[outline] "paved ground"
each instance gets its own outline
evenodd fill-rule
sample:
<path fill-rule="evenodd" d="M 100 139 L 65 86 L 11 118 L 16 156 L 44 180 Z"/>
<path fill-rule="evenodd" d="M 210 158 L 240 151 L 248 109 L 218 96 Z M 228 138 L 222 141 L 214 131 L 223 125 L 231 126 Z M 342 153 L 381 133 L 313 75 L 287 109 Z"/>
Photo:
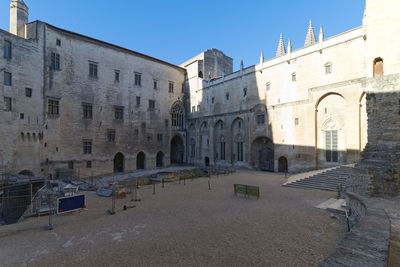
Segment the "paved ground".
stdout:
<path fill-rule="evenodd" d="M 52 232 L 43 230 L 48 221 L 47 217 L 31 218 L 19 224 L 0 227 L 0 252 L 1 266 L 69 266 L 73 265 L 90 266 L 315 266 L 336 249 L 336 244 L 345 231 L 343 223 L 330 217 L 327 212 L 314 207 L 327 199 L 334 197 L 335 193 L 280 187 L 284 180 L 282 175 L 258 172 L 242 171 L 231 175 L 211 179 L 212 190 L 208 190 L 208 179 L 204 178 L 186 181 L 186 186 L 177 183 L 169 184 L 163 189 L 157 185 L 156 195 L 152 195 L 152 187 L 142 188 L 138 191 L 142 199 L 135 208 L 122 211 L 123 204 L 133 205 L 128 199 L 118 200 L 117 205 L 118 210 L 116 215 L 107 215 L 106 211 L 111 205 L 111 199 L 88 194 L 87 211 L 56 217 L 54 221 L 55 228 Z M 261 186 L 261 200 L 249 199 L 233 196 L 233 183 L 244 183 Z"/>

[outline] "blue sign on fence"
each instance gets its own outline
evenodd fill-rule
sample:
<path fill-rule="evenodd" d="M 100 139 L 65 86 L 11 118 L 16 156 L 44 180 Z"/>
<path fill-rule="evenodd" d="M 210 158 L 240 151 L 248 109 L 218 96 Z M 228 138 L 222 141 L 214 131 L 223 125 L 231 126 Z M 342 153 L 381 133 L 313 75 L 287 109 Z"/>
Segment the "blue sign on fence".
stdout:
<path fill-rule="evenodd" d="M 59 198 L 57 201 L 57 214 L 60 214 L 74 211 L 86 208 L 85 199 L 85 195 L 77 195 L 75 196 Z"/>

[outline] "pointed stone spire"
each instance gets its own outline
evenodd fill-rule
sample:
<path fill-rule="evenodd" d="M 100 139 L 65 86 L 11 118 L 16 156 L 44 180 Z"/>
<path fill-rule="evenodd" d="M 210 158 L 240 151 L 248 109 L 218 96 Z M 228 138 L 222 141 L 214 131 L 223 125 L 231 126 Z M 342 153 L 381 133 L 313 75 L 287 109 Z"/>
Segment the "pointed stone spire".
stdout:
<path fill-rule="evenodd" d="M 261 64 L 265 61 L 264 60 L 263 50 L 261 50 L 260 60 L 260 64 Z"/>
<path fill-rule="evenodd" d="M 311 20 L 310 19 L 309 26 L 306 37 L 304 46 L 308 46 L 312 45 L 316 43 L 316 39 L 314 30 L 312 24 Z"/>
<path fill-rule="evenodd" d="M 280 38 L 277 51 L 276 53 L 276 57 L 278 57 L 286 55 L 286 50 L 283 39 L 282 35 L 281 33 Z"/>
<path fill-rule="evenodd" d="M 320 28 L 319 37 L 319 42 L 322 42 L 324 40 L 324 36 L 322 24 L 321 24 Z"/>
<path fill-rule="evenodd" d="M 291 40 L 290 39 L 288 40 L 287 53 L 291 53 L 292 49 Z"/>

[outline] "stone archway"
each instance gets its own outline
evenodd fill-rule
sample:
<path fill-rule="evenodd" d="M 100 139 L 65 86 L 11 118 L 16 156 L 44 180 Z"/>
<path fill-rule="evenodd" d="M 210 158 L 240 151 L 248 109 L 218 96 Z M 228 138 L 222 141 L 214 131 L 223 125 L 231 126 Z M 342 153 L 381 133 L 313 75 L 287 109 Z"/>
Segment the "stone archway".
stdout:
<path fill-rule="evenodd" d="M 170 156 L 171 164 L 182 164 L 184 161 L 184 146 L 183 141 L 181 137 L 177 135 L 171 141 L 171 154 Z"/>
<path fill-rule="evenodd" d="M 116 154 L 113 161 L 114 165 L 114 173 L 120 173 L 124 172 L 124 155 L 120 152 Z"/>
<path fill-rule="evenodd" d="M 267 171 L 274 172 L 274 146 L 272 142 L 269 138 L 265 137 L 257 137 L 253 142 L 251 146 L 251 155 L 253 166 L 263 171 Z"/>
<path fill-rule="evenodd" d="M 145 169 L 145 161 L 146 157 L 144 153 L 144 151 L 143 153 L 142 151 L 138 153 L 136 159 L 136 169 L 138 170 Z"/>
<path fill-rule="evenodd" d="M 288 162 L 287 158 L 282 156 L 278 160 L 278 172 L 286 172 L 284 173 L 288 172 Z"/>
<path fill-rule="evenodd" d="M 164 153 L 161 151 L 160 150 L 157 154 L 156 159 L 156 167 L 159 168 L 165 167 L 164 166 Z"/>

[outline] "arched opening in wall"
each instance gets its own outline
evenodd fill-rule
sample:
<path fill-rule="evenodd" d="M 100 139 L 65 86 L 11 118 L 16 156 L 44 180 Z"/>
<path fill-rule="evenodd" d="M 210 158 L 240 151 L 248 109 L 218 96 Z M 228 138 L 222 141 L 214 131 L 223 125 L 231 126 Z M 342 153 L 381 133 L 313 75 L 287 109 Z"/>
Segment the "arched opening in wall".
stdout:
<path fill-rule="evenodd" d="M 274 146 L 272 142 L 269 138 L 265 137 L 257 137 L 253 142 L 251 146 L 251 155 L 253 166 L 263 171 L 267 171 L 274 172 Z"/>
<path fill-rule="evenodd" d="M 199 78 L 203 78 L 203 72 L 201 71 L 199 71 L 198 76 Z"/>
<path fill-rule="evenodd" d="M 34 177 L 34 173 L 32 171 L 28 170 L 24 170 L 20 172 L 17 174 L 24 176 L 30 177 Z"/>
<path fill-rule="evenodd" d="M 226 159 L 226 140 L 224 135 L 225 133 L 225 128 L 224 124 L 222 120 L 219 120 L 214 126 L 214 138 L 213 136 L 214 143 L 215 161 L 225 161 Z"/>
<path fill-rule="evenodd" d="M 179 136 L 175 136 L 171 141 L 171 153 L 170 157 L 171 161 L 171 164 L 182 164 L 184 161 L 184 146 L 182 138 Z"/>
<path fill-rule="evenodd" d="M 113 161 L 114 165 L 114 173 L 120 173 L 124 172 L 124 155 L 120 152 L 116 154 Z"/>
<path fill-rule="evenodd" d="M 183 128 L 184 122 L 184 112 L 183 103 L 180 101 L 178 101 L 174 103 L 171 109 L 171 123 L 172 127 L 176 127 Z"/>
<path fill-rule="evenodd" d="M 205 157 L 205 165 L 206 167 L 210 166 L 210 161 L 209 157 Z"/>
<path fill-rule="evenodd" d="M 137 154 L 136 161 L 136 169 L 138 170 L 145 169 L 145 163 L 146 157 L 144 152 L 140 152 Z"/>
<path fill-rule="evenodd" d="M 383 76 L 384 72 L 383 71 L 383 59 L 379 57 L 377 58 L 375 58 L 373 62 L 373 77 L 376 77 Z"/>
<path fill-rule="evenodd" d="M 244 142 L 246 134 L 244 120 L 241 118 L 237 118 L 233 121 L 231 131 L 232 137 L 232 146 L 231 151 L 233 152 L 232 157 L 232 161 L 235 162 L 241 162 L 245 161 L 245 142 Z"/>
<path fill-rule="evenodd" d="M 288 162 L 287 158 L 282 156 L 278 160 L 278 172 L 286 172 L 284 173 L 288 172 Z"/>
<path fill-rule="evenodd" d="M 157 153 L 156 160 L 156 167 L 159 168 L 164 167 L 164 153 L 160 151 Z"/>

